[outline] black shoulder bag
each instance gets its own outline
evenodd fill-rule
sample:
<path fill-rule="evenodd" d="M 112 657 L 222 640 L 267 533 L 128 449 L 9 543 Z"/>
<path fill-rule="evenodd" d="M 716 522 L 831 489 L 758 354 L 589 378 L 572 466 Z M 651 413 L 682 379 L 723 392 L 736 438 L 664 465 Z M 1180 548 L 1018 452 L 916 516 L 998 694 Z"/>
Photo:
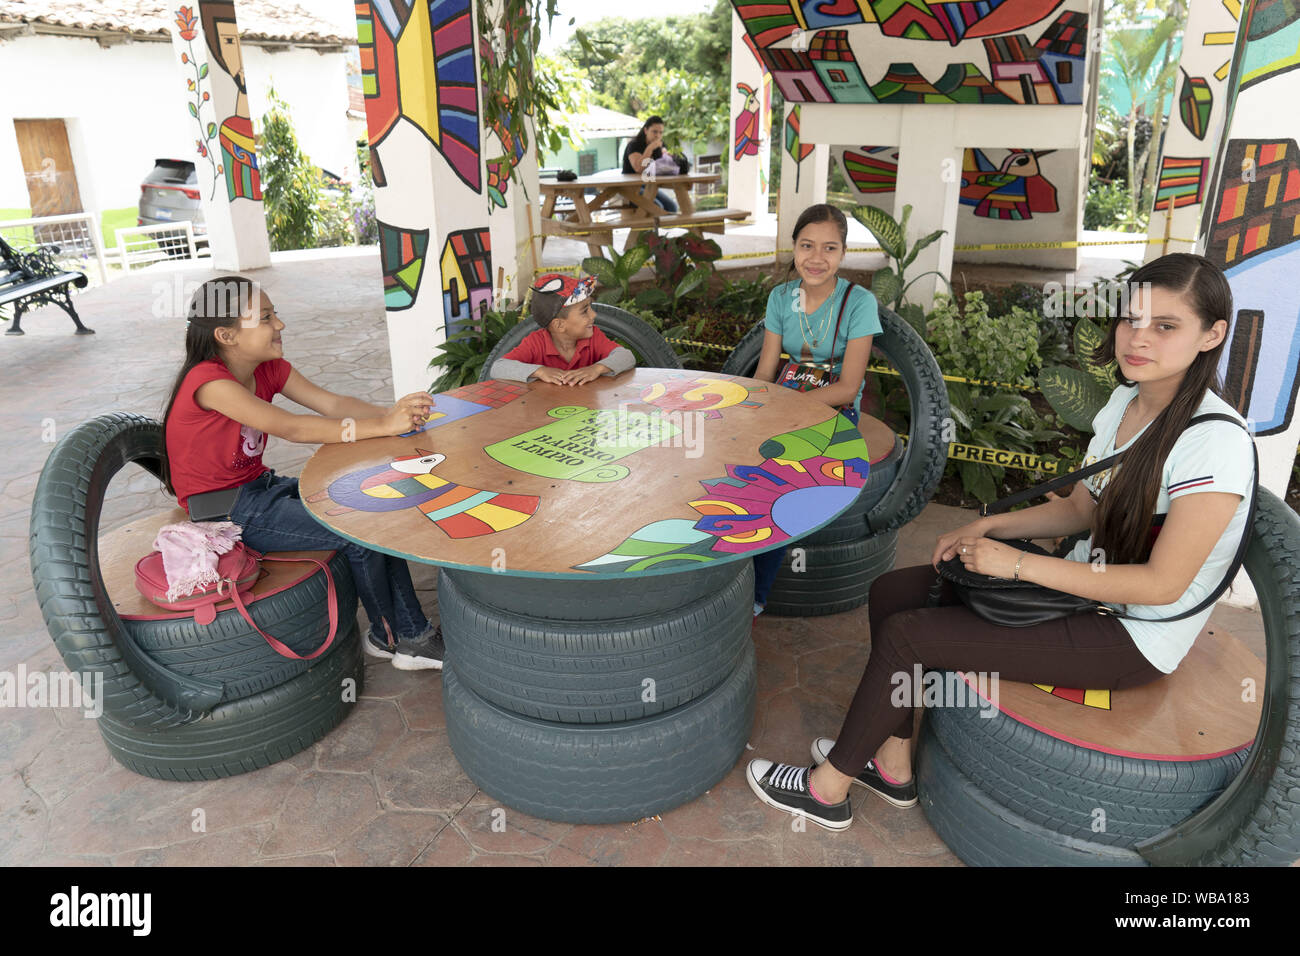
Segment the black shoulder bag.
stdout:
<path fill-rule="evenodd" d="M 993 577 L 968 570 L 957 555 L 937 565 L 939 574 L 929 596 L 929 606 L 937 606 L 943 579 L 948 580 L 963 603 L 982 618 L 992 623 L 1012 627 L 1031 626 L 1079 613 L 1095 613 L 1128 619 L 1167 623 L 1194 616 L 1213 604 L 1232 582 L 1243 561 L 1250 539 L 1258 491 L 1258 453 L 1252 441 L 1254 457 L 1254 480 L 1246 525 L 1237 552 L 1225 577 L 1217 588 L 1194 608 L 1173 616 L 1155 619 L 1134 617 L 1097 601 L 1024 581 Z M 1002 512 L 1016 505 L 1103 470 L 1120 458 L 1122 451 L 1085 467 L 981 507 L 981 517 Z M 1192 418 L 1188 426 L 1211 420 L 1225 420 L 1242 427 L 1237 419 L 1223 413 L 1211 413 Z M 1026 540 L 1008 542 L 1026 553 L 1048 555 L 1042 548 Z"/>

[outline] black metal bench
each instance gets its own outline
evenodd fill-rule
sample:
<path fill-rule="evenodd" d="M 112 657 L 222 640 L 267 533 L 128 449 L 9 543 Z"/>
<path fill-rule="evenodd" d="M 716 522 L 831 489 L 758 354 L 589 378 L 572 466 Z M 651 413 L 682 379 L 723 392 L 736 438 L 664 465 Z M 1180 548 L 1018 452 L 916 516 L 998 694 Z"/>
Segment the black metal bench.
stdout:
<path fill-rule="evenodd" d="M 49 249 L 38 248 L 30 252 L 18 252 L 0 237 L 0 306 L 12 303 L 15 312 L 7 335 L 25 335 L 20 326 L 22 315 L 31 308 L 47 304 L 56 304 L 69 314 L 76 326 L 76 335 L 93 334 L 94 330 L 83 325 L 72 303 L 71 287 L 85 288 L 89 282 L 85 273 L 63 271 L 57 266 Z"/>

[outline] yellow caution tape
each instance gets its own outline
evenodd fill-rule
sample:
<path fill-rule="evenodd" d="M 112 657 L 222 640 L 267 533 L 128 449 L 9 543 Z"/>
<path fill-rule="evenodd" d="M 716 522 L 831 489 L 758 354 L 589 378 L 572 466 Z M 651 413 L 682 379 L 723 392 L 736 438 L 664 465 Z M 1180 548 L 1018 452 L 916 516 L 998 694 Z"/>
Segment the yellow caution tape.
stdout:
<path fill-rule="evenodd" d="M 1060 460 L 1025 452 L 1021 452 L 953 442 L 948 445 L 947 457 L 952 460 L 967 461 L 1029 471 L 1037 471 L 1056 475 Z M 902 440 L 907 441 L 909 436 L 905 434 L 899 434 Z"/>

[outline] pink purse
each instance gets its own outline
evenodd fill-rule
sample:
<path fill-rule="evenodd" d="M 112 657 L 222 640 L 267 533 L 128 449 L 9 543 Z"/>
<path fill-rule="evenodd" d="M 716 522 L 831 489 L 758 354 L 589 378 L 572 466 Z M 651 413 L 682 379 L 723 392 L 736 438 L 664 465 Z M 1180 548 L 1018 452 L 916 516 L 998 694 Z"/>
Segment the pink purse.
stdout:
<path fill-rule="evenodd" d="M 218 605 L 230 600 L 246 622 L 265 638 L 272 648 L 284 657 L 300 660 L 311 660 L 322 654 L 331 644 L 337 632 L 338 612 L 335 585 L 332 575 L 324 562 L 310 558 L 286 558 L 262 555 L 240 543 L 235 543 L 231 550 L 218 557 L 217 569 L 220 579 L 216 584 L 203 587 L 187 596 L 171 601 L 167 600 L 168 584 L 161 552 L 153 551 L 134 566 L 137 591 L 153 604 L 170 611 L 192 611 L 195 624 L 206 626 L 215 620 Z M 245 603 L 253 601 L 252 588 L 259 578 L 262 560 L 294 562 L 304 561 L 316 564 L 324 574 L 326 582 L 329 629 L 326 639 L 318 649 L 306 656 L 299 655 L 282 642 L 263 631 L 250 616 Z"/>

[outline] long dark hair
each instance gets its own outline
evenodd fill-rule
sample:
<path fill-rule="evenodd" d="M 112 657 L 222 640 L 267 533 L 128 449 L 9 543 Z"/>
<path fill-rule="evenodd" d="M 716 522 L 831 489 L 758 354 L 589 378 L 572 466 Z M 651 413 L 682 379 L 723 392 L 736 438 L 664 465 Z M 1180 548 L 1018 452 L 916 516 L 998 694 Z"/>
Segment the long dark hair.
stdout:
<path fill-rule="evenodd" d="M 1199 353 L 1188 368 L 1171 403 L 1158 414 L 1141 436 L 1124 455 L 1121 467 L 1115 468 L 1101 498 L 1092 523 L 1093 546 L 1101 549 L 1108 563 L 1124 564 L 1145 563 L 1151 552 L 1151 529 L 1165 460 L 1209 390 L 1220 395 L 1222 388 L 1217 368 L 1227 334 L 1216 347 Z M 1232 292 L 1223 272 L 1203 256 L 1175 252 L 1136 269 L 1128 282 L 1130 296 L 1141 287 L 1157 287 L 1182 295 L 1200 319 L 1205 332 L 1221 319 L 1231 324 Z M 1092 359 L 1098 364 L 1107 364 L 1116 359 L 1116 328 L 1125 317 L 1122 313 L 1113 321 Z M 1132 385 L 1116 365 L 1115 375 L 1119 384 Z"/>
<path fill-rule="evenodd" d="M 662 124 L 666 125 L 662 117 L 656 115 L 652 115 L 644 122 L 642 127 L 629 144 L 630 152 L 640 153 L 644 153 L 647 142 L 647 131 L 649 127 L 658 124 Z"/>
<path fill-rule="evenodd" d="M 163 418 L 164 437 L 169 418 L 180 389 L 188 373 L 201 362 L 212 360 L 222 360 L 214 333 L 217 328 L 237 328 L 243 314 L 251 309 L 256 312 L 258 286 L 250 279 L 237 275 L 227 275 L 207 280 L 195 292 L 188 306 L 184 361 L 172 387 Z M 175 495 L 164 441 L 164 451 L 162 465 L 164 483 L 169 493 Z"/>

